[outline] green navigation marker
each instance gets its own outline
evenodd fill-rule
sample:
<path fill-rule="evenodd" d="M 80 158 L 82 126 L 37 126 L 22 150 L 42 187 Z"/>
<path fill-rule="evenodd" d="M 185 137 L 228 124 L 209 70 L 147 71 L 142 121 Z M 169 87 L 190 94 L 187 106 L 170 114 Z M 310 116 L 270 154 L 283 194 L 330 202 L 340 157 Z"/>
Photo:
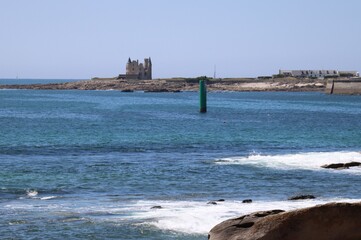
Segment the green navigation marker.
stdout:
<path fill-rule="evenodd" d="M 200 103 L 200 112 L 202 113 L 206 113 L 207 111 L 207 92 L 206 85 L 204 80 L 200 80 L 199 83 L 199 87 Z"/>

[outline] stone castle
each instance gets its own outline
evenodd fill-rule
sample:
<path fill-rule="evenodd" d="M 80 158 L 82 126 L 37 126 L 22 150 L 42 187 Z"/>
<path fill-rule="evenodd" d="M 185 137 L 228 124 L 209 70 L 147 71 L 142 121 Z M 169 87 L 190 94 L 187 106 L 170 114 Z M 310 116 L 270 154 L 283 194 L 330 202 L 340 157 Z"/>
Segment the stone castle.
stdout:
<path fill-rule="evenodd" d="M 149 58 L 144 58 L 144 64 L 139 62 L 138 60 L 133 60 L 133 61 L 129 58 L 127 63 L 126 66 L 126 74 L 120 74 L 117 79 L 130 79 L 147 80 L 151 80 L 152 78 L 152 64 L 150 56 Z"/>

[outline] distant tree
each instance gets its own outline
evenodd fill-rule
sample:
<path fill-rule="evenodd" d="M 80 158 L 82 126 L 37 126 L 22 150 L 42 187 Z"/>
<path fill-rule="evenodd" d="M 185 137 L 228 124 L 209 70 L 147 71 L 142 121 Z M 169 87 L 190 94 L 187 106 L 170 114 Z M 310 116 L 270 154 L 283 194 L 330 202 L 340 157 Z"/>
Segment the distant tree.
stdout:
<path fill-rule="evenodd" d="M 206 76 L 199 76 L 195 78 L 197 79 L 195 80 L 207 80 L 205 81 L 212 79 Z"/>
<path fill-rule="evenodd" d="M 273 78 L 282 78 L 287 77 L 283 74 L 277 74 L 273 75 Z"/>

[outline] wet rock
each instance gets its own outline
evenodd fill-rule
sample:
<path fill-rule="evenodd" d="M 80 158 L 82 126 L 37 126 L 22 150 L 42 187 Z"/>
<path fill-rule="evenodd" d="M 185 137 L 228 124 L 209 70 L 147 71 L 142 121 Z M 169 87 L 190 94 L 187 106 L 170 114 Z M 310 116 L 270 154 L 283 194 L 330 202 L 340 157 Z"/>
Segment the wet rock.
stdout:
<path fill-rule="evenodd" d="M 213 205 L 217 205 L 217 202 L 223 202 L 226 200 L 224 199 L 220 199 L 216 200 L 213 200 L 208 202 L 207 204 Z"/>
<path fill-rule="evenodd" d="M 357 167 L 361 166 L 361 163 L 359 162 L 351 162 L 347 163 L 336 163 L 323 165 L 321 166 L 322 168 L 331 169 L 336 169 L 338 170 L 347 169 L 351 167 Z"/>
<path fill-rule="evenodd" d="M 361 222 L 360 218 L 361 214 L 361 202 L 359 203 L 332 203 L 286 212 L 280 210 L 276 210 L 263 212 L 259 212 L 243 216 L 238 218 L 227 220 L 217 225 L 210 230 L 208 237 L 209 240 L 281 240 L 289 240 L 312 239 L 323 240 L 338 239 L 357 240 L 361 239 Z"/>
<path fill-rule="evenodd" d="M 245 199 L 241 202 L 244 203 L 252 203 L 252 199 Z"/>
<path fill-rule="evenodd" d="M 336 163 L 334 164 L 328 164 L 320 166 L 323 168 L 330 169 L 345 169 L 345 164 L 341 163 Z"/>
<path fill-rule="evenodd" d="M 121 92 L 134 92 L 134 90 L 130 89 L 125 89 L 121 90 Z"/>
<path fill-rule="evenodd" d="M 151 209 L 162 209 L 163 207 L 159 205 L 155 205 L 157 206 L 152 206 Z"/>
<path fill-rule="evenodd" d="M 345 163 L 344 166 L 349 168 L 350 167 L 356 167 L 361 166 L 361 163 L 359 162 L 348 162 L 350 163 Z"/>
<path fill-rule="evenodd" d="M 147 93 L 152 93 L 165 92 L 169 92 L 169 90 L 165 88 L 152 88 L 154 89 L 150 89 L 143 91 Z"/>
<path fill-rule="evenodd" d="M 300 200 L 311 199 L 315 199 L 316 197 L 312 195 L 298 195 L 294 196 L 291 197 L 287 199 L 289 200 Z"/>

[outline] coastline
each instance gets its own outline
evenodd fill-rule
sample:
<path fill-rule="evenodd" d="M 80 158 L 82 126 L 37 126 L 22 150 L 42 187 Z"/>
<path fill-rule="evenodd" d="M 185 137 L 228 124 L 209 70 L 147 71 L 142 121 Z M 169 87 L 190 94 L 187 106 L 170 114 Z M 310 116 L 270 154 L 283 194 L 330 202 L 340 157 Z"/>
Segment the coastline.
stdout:
<path fill-rule="evenodd" d="M 81 80 L 81 81 L 62 83 L 36 84 L 6 85 L 0 85 L 0 89 L 22 89 L 45 90 L 115 90 L 125 92 L 141 91 L 148 92 L 170 92 L 193 91 L 199 91 L 198 79 L 189 79 L 179 78 L 165 79 L 143 80 L 118 80 L 110 78 L 103 79 Z M 207 80 L 207 90 L 210 91 L 288 91 L 292 92 L 307 91 L 313 91 L 324 92 L 326 87 L 326 80 L 310 79 L 300 79 L 288 78 L 266 79 L 240 78 L 234 79 L 230 78 L 228 79 L 215 79 Z"/>

